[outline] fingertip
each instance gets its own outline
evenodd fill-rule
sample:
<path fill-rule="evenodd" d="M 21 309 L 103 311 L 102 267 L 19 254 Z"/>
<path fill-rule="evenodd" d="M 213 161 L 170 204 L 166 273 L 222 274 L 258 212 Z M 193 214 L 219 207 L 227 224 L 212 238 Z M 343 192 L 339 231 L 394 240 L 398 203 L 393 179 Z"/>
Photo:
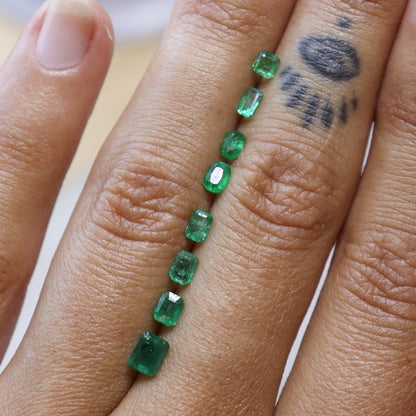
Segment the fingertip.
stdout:
<path fill-rule="evenodd" d="M 43 70 L 66 73 L 70 70 L 80 71 L 83 66 L 104 65 L 107 70 L 114 48 L 114 33 L 110 17 L 102 6 L 95 0 L 47 0 L 36 12 L 24 30 L 4 68 L 12 67 L 14 73 L 17 59 L 20 65 L 25 61 L 25 66 L 31 63 Z"/>

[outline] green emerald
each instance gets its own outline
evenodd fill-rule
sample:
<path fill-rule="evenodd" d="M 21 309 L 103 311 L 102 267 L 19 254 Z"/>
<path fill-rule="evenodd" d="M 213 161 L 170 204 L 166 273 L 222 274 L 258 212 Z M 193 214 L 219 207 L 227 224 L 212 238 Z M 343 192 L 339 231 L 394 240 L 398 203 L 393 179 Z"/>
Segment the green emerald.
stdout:
<path fill-rule="evenodd" d="M 245 146 L 246 142 L 245 136 L 240 132 L 235 130 L 228 133 L 225 137 L 221 146 L 221 155 L 225 158 L 229 160 L 233 160 L 237 159 L 240 155 Z"/>
<path fill-rule="evenodd" d="M 169 349 L 169 343 L 163 339 L 147 331 L 141 335 L 141 336 L 128 361 L 129 366 L 146 375 L 151 377 L 156 375 L 164 360 Z"/>
<path fill-rule="evenodd" d="M 194 276 L 199 262 L 197 257 L 193 254 L 189 252 L 183 250 L 176 255 L 171 267 L 169 271 L 169 276 L 173 281 L 182 285 L 186 285 L 190 283 Z"/>
<path fill-rule="evenodd" d="M 208 212 L 201 209 L 196 209 L 193 213 L 190 220 L 188 225 L 185 231 L 187 238 L 197 243 L 201 242 L 205 240 L 211 227 L 213 220 L 212 214 Z"/>
<path fill-rule="evenodd" d="M 267 79 L 273 78 L 276 74 L 276 73 L 280 66 L 280 59 L 275 55 L 267 51 L 261 51 L 258 56 L 254 62 L 252 66 L 253 70 L 258 74 Z"/>
<path fill-rule="evenodd" d="M 208 170 L 205 176 L 204 182 L 204 186 L 209 192 L 216 193 L 220 193 L 225 189 L 229 182 L 231 175 L 231 167 L 225 162 L 220 161 L 214 163 Z"/>
<path fill-rule="evenodd" d="M 154 319 L 159 322 L 167 326 L 173 326 L 177 324 L 179 318 L 182 311 L 184 307 L 184 300 L 179 296 L 171 292 L 167 292 L 162 294 L 153 312 Z"/>
<path fill-rule="evenodd" d="M 249 118 L 253 116 L 262 100 L 264 95 L 262 91 L 256 88 L 252 87 L 247 90 L 241 100 L 237 110 L 238 114 L 244 117 Z"/>

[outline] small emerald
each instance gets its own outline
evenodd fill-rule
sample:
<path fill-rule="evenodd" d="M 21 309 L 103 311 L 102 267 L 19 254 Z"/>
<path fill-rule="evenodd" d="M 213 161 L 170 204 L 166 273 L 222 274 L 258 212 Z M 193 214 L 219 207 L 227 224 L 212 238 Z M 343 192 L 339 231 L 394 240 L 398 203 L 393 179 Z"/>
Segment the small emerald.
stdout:
<path fill-rule="evenodd" d="M 167 292 L 162 294 L 153 312 L 154 319 L 159 322 L 167 326 L 173 326 L 177 324 L 179 318 L 182 311 L 184 307 L 184 300 L 179 296 L 171 292 Z"/>
<path fill-rule="evenodd" d="M 242 116 L 247 118 L 251 118 L 255 113 L 262 100 L 264 95 L 262 91 L 256 88 L 250 87 L 245 93 L 241 100 L 237 110 L 238 114 Z"/>
<path fill-rule="evenodd" d="M 261 51 L 252 66 L 253 70 L 258 74 L 267 79 L 270 79 L 274 77 L 280 66 L 280 59 L 275 55 L 267 51 Z"/>
<path fill-rule="evenodd" d="M 169 275 L 171 280 L 182 285 L 186 285 L 191 283 L 196 271 L 199 262 L 197 257 L 193 254 L 184 250 L 176 255 L 171 267 L 169 271 Z"/>
<path fill-rule="evenodd" d="M 146 375 L 151 377 L 156 375 L 164 360 L 169 349 L 169 343 L 163 339 L 147 331 L 141 335 L 141 336 L 128 361 L 129 366 Z"/>
<path fill-rule="evenodd" d="M 213 220 L 212 214 L 207 211 L 200 209 L 196 209 L 193 213 L 190 220 L 188 225 L 185 231 L 186 237 L 195 242 L 199 243 L 205 240 L 211 227 Z"/>
<path fill-rule="evenodd" d="M 221 155 L 225 158 L 229 160 L 233 160 L 237 159 L 240 155 L 245 146 L 246 142 L 245 136 L 240 132 L 235 130 L 228 133 L 225 137 L 221 146 Z"/>
<path fill-rule="evenodd" d="M 231 167 L 225 162 L 220 161 L 214 163 L 208 170 L 205 176 L 204 182 L 204 186 L 207 191 L 214 193 L 220 193 L 225 189 L 229 182 L 231 175 Z"/>

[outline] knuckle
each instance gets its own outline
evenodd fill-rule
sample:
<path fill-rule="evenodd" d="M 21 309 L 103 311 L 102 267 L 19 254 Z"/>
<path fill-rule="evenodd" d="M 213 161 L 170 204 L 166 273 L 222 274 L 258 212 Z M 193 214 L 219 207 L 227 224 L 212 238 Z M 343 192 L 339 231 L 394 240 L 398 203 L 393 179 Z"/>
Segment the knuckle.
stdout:
<path fill-rule="evenodd" d="M 265 229 L 267 233 L 277 238 L 291 235 L 302 236 L 301 240 L 305 242 L 315 238 L 333 221 L 334 201 L 342 199 L 339 194 L 343 188 L 336 186 L 336 176 L 325 166 L 323 153 L 319 151 L 313 157 L 312 152 L 302 151 L 281 145 L 272 144 L 263 148 L 250 159 L 250 165 L 244 166 L 241 176 L 243 184 L 238 187 L 238 194 L 234 197 L 243 208 L 249 221 Z"/>
<path fill-rule="evenodd" d="M 181 175 L 177 175 L 177 169 L 163 169 L 167 162 L 160 157 L 154 155 L 151 162 L 130 161 L 124 161 L 120 163 L 113 169 L 98 198 L 93 213 L 93 223 L 100 228 L 114 237 L 125 240 L 150 242 L 154 243 L 177 244 L 177 231 L 185 222 L 186 206 L 182 200 L 184 195 L 190 194 L 191 185 L 185 181 L 182 181 Z M 173 162 L 169 162 L 171 168 Z"/>
<path fill-rule="evenodd" d="M 273 13 L 271 13 L 271 4 L 273 3 L 268 0 L 260 0 L 255 2 L 247 0 L 186 0 L 181 9 L 181 15 L 185 20 L 204 27 L 212 28 L 223 36 L 224 31 L 230 35 L 237 34 L 238 37 L 245 36 L 250 37 L 259 36 L 259 32 L 263 33 L 270 30 L 273 24 Z"/>
<path fill-rule="evenodd" d="M 365 232 L 362 243 L 348 242 L 345 246 L 343 252 L 345 263 L 342 274 L 347 274 L 341 280 L 344 286 L 353 296 L 352 300 L 373 309 L 376 316 L 383 314 L 406 320 L 416 321 L 416 237 L 403 231 L 391 230 Z"/>

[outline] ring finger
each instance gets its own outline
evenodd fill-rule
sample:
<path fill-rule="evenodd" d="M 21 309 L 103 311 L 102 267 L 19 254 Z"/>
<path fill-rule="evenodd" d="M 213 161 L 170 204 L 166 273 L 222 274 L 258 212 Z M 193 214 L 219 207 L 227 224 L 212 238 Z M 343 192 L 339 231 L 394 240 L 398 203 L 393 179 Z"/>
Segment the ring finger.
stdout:
<path fill-rule="evenodd" d="M 415 110 L 416 96 L 416 61 L 413 51 L 416 38 L 416 2 L 411 0 L 387 69 L 378 106 L 373 146 L 362 182 L 335 254 L 333 265 L 292 376 L 278 406 L 278 415 L 351 415 L 406 416 L 415 414 L 416 402 L 415 384 L 416 334 L 416 263 L 415 255 L 416 241 L 415 194 L 416 124 Z"/>

